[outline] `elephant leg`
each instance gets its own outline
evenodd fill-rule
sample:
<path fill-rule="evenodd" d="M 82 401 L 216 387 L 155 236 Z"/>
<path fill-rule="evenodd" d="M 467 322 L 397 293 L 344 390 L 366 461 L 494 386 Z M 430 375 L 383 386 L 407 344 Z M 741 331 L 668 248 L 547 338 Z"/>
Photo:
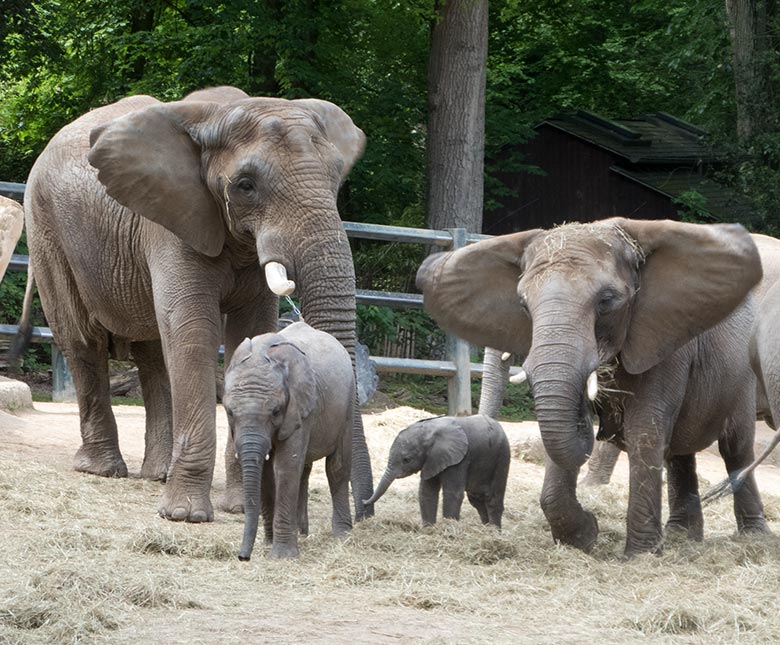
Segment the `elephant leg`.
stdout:
<path fill-rule="evenodd" d="M 621 452 L 620 448 L 612 443 L 601 441 L 596 441 L 593 453 L 588 461 L 588 471 L 585 477 L 581 483 L 584 486 L 599 486 L 608 484 L 618 460 Z"/>
<path fill-rule="evenodd" d="M 688 455 L 673 456 L 667 460 L 667 486 L 670 514 L 666 526 L 666 531 L 675 530 L 686 531 L 690 540 L 703 541 L 703 517 L 698 488 L 698 480 L 696 472 L 696 459 L 694 454 Z"/>
<path fill-rule="evenodd" d="M 651 421 L 641 429 L 637 429 L 626 438 L 630 472 L 629 485 L 629 500 L 627 518 L 627 532 L 625 555 L 629 557 L 643 553 L 661 553 L 663 540 L 661 509 L 662 505 L 663 459 L 666 432 Z"/>
<path fill-rule="evenodd" d="M 444 518 L 458 520 L 460 519 L 460 514 L 465 492 L 465 484 L 466 476 L 465 469 L 457 466 L 446 468 L 440 475 L 442 486 L 442 495 L 443 499 L 442 508 Z"/>
<path fill-rule="evenodd" d="M 111 408 L 110 387 L 108 371 L 108 335 L 104 334 L 96 338 L 85 338 L 80 342 L 66 344 L 61 348 L 71 371 L 79 407 L 82 444 L 75 455 L 74 464 L 75 470 L 108 477 L 127 477 L 128 471 L 119 448 L 116 422 Z"/>
<path fill-rule="evenodd" d="M 276 491 L 274 471 L 274 454 L 272 449 L 267 462 L 264 465 L 261 482 L 261 514 L 263 522 L 265 544 L 270 545 L 273 543 L 273 520 L 274 516 Z"/>
<path fill-rule="evenodd" d="M 485 495 L 475 494 L 467 491 L 467 497 L 471 505 L 476 509 L 483 524 L 489 523 L 489 517 Z"/>
<path fill-rule="evenodd" d="M 754 458 L 754 443 L 755 427 L 754 414 L 750 416 L 743 413 L 734 415 L 728 419 L 724 431 L 718 441 L 719 450 L 730 476 L 751 464 Z M 755 532 L 766 533 L 770 532 L 765 519 L 763 506 L 753 473 L 751 473 L 734 493 L 734 512 L 739 534 Z"/>
<path fill-rule="evenodd" d="M 298 524 L 299 495 L 305 467 L 303 458 L 306 453 L 307 438 L 303 436 L 304 432 L 299 431 L 286 441 L 279 443 L 274 449 L 273 468 L 276 487 L 273 520 L 273 539 L 270 557 L 276 559 L 293 558 L 298 556 Z"/>
<path fill-rule="evenodd" d="M 441 489 L 441 482 L 439 477 L 433 477 L 429 479 L 420 478 L 419 495 L 419 502 L 423 526 L 430 526 L 436 524 L 439 494 Z"/>
<path fill-rule="evenodd" d="M 308 501 L 309 479 L 313 464 L 309 463 L 304 465 L 299 487 L 298 504 L 298 530 L 301 535 L 307 536 L 309 532 L 308 509 Z"/>
<path fill-rule="evenodd" d="M 500 494 L 495 494 L 488 496 L 486 502 L 488 518 L 486 522 L 500 529 L 501 525 L 504 508 L 504 497 L 503 492 Z"/>
<path fill-rule="evenodd" d="M 598 535 L 598 524 L 594 514 L 583 509 L 576 497 L 576 486 L 579 469 L 564 469 L 547 456 L 545 474 L 540 501 L 544 513 L 549 523 L 554 541 L 573 546 L 587 552 L 591 550 Z"/>
<path fill-rule="evenodd" d="M 116 422 L 111 407 L 108 367 L 108 333 L 90 322 L 89 312 L 80 298 L 78 288 L 67 261 L 58 249 L 34 236 L 29 243 L 35 247 L 37 262 L 35 270 L 35 277 L 46 316 L 58 344 L 66 359 L 72 375 L 79 409 L 82 444 L 74 457 L 74 467 L 77 471 L 110 477 L 127 477 L 127 468 L 119 448 Z"/>
<path fill-rule="evenodd" d="M 224 346 L 225 350 L 224 365 L 227 367 L 237 346 L 247 337 L 251 338 L 259 334 L 276 331 L 278 324 L 278 298 L 263 287 L 259 299 L 241 308 L 229 311 L 226 319 Z M 236 456 L 236 451 L 232 437 L 228 434 L 224 455 L 225 465 L 225 491 L 219 501 L 219 509 L 229 513 L 243 513 L 243 488 L 240 464 Z"/>
<path fill-rule="evenodd" d="M 352 517 L 349 499 L 349 486 L 352 473 L 351 460 L 353 419 L 350 411 L 344 422 L 340 445 L 335 452 L 326 458 L 326 474 L 328 478 L 333 510 L 332 515 L 332 530 L 335 536 L 345 536 L 352 528 Z"/>
<path fill-rule="evenodd" d="M 171 461 L 172 445 L 172 414 L 170 384 L 162 352 L 162 347 L 160 341 L 131 342 L 131 354 L 138 367 L 141 387 L 146 415 L 145 452 L 141 473 L 141 478 L 165 482 Z"/>
<path fill-rule="evenodd" d="M 173 446 L 167 482 L 158 510 L 163 517 L 176 521 L 204 522 L 213 520 L 213 508 L 209 497 L 214 472 L 216 449 L 216 366 L 221 327 L 218 301 L 196 295 L 219 293 L 219 285 L 210 282 L 208 275 L 203 272 L 185 276 L 168 269 L 161 275 L 152 275 L 155 305 L 170 380 L 173 415 Z M 184 299 L 181 294 L 196 294 Z"/>

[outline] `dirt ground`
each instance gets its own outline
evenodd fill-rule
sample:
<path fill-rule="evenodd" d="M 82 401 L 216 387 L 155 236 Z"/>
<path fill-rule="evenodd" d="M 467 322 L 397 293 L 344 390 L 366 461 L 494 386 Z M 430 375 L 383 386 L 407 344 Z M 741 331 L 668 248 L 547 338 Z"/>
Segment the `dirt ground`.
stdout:
<path fill-rule="evenodd" d="M 698 544 L 670 535 L 663 556 L 645 556 L 626 562 L 621 558 L 627 497 L 627 461 L 622 455 L 611 486 L 580 491 L 582 504 L 596 513 L 602 533 L 592 555 L 554 545 L 537 501 L 543 474 L 537 427 L 532 422 L 503 424 L 515 447 L 502 533 L 479 524 L 475 511 L 465 503 L 462 520 L 421 529 L 416 497 L 417 476 L 397 481 L 377 506 L 377 517 L 357 525 L 350 538 L 341 543 L 329 534 L 330 503 L 322 463 L 312 473 L 310 511 L 312 535 L 300 542 L 301 558 L 291 562 L 268 561 L 264 546 L 258 543 L 251 563 L 240 563 L 236 557 L 242 534 L 242 518 L 217 511 L 215 522 L 207 525 L 174 524 L 155 516 L 161 485 L 137 479 L 143 454 L 144 408 L 116 405 L 121 447 L 132 476 L 114 481 L 73 472 L 71 462 L 80 440 L 76 404 L 36 403 L 34 411 L 0 416 L 0 643 L 90 642 L 95 643 L 577 643 L 594 638 L 604 643 L 648 642 L 779 642 L 780 625 L 775 604 L 780 568 L 780 540 L 774 536 L 735 537 L 730 502 L 722 501 L 705 509 L 705 542 Z M 423 410 L 404 407 L 363 413 L 375 476 L 383 470 L 390 441 L 409 423 L 429 415 Z M 770 465 L 759 468 L 758 477 L 773 533 L 780 534 L 780 469 Z M 702 487 L 719 481 L 725 473 L 720 458 L 708 451 L 698 458 Z M 222 455 L 227 425 L 221 406 L 217 411 L 219 447 L 213 494 L 215 503 L 224 487 Z M 763 440 L 770 431 L 760 425 Z"/>

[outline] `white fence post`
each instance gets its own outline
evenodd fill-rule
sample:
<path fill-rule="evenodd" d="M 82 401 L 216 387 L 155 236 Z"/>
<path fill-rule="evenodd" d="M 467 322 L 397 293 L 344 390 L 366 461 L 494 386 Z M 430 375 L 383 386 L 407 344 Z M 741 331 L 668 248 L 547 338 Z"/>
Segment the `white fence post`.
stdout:
<path fill-rule="evenodd" d="M 456 373 L 448 378 L 448 413 L 452 416 L 466 416 L 472 414 L 471 395 L 471 365 L 469 351 L 469 343 L 453 335 L 447 334 L 447 357 L 455 365 Z M 452 236 L 452 242 L 451 251 L 467 246 L 467 232 L 465 228 L 452 228 L 447 230 Z"/>

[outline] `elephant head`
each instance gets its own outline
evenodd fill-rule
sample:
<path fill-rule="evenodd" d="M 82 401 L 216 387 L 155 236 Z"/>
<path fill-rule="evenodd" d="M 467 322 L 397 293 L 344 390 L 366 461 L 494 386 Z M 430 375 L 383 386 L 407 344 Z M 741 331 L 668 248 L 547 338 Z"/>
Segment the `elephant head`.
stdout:
<path fill-rule="evenodd" d="M 245 527 L 239 559 L 249 561 L 258 529 L 262 472 L 265 460 L 276 440 L 285 441 L 302 428 L 302 423 L 312 412 L 316 404 L 316 390 L 313 373 L 305 355 L 299 347 L 277 334 L 266 334 L 246 340 L 237 348 L 225 374 L 224 406 L 227 413 L 230 431 L 242 469 L 244 493 Z"/>
<path fill-rule="evenodd" d="M 336 206 L 339 187 L 364 150 L 365 136 L 344 111 L 327 101 L 308 99 L 249 98 L 237 88 L 214 88 L 197 92 L 178 102 L 153 105 L 140 109 L 91 130 L 89 160 L 109 196 L 132 211 L 164 227 L 205 258 L 227 257 L 234 271 L 260 261 L 270 291 L 285 296 L 297 289 L 307 323 L 336 337 L 354 358 L 355 334 L 355 278 L 350 247 Z M 356 449 L 353 460 L 353 485 L 360 484 L 362 497 L 371 491 L 371 472 L 359 417 L 355 420 Z M 357 507 L 356 512 L 360 518 L 365 510 Z"/>
<path fill-rule="evenodd" d="M 417 422 L 400 432 L 391 445 L 387 467 L 371 498 L 363 503 L 373 504 L 383 495 L 395 479 L 406 477 L 420 471 L 422 479 L 429 479 L 441 473 L 444 469 L 459 463 L 464 459 L 468 449 L 468 439 L 463 429 L 450 418 L 442 417 Z"/>
<path fill-rule="evenodd" d="M 669 221 L 640 221 L 615 218 L 590 224 L 570 224 L 547 231 L 535 230 L 497 237 L 456 251 L 429 256 L 418 271 L 417 284 L 424 293 L 425 307 L 444 328 L 469 341 L 526 357 L 523 367 L 534 395 L 536 412 L 547 454 L 556 464 L 565 469 L 578 468 L 592 451 L 593 435 L 588 402 L 595 395 L 597 367 L 618 358 L 623 370 L 636 375 L 651 369 L 696 336 L 724 319 L 744 298 L 761 277 L 761 262 L 751 238 L 740 225 L 699 225 Z"/>
<path fill-rule="evenodd" d="M 212 258 L 221 255 L 225 246 L 252 240 L 273 292 L 286 295 L 294 287 L 285 276 L 300 280 L 304 305 L 307 299 L 315 319 L 333 313 L 318 311 L 313 301 L 343 299 L 344 293 L 323 292 L 311 276 L 327 274 L 330 282 L 343 282 L 354 290 L 351 258 L 336 206 L 338 188 L 364 149 L 365 136 L 342 110 L 326 101 L 243 98 L 235 91 L 225 103 L 196 100 L 205 93 L 197 93 L 183 101 L 146 107 L 112 121 L 91 131 L 89 161 L 109 195 L 133 211 L 165 227 L 197 251 Z"/>

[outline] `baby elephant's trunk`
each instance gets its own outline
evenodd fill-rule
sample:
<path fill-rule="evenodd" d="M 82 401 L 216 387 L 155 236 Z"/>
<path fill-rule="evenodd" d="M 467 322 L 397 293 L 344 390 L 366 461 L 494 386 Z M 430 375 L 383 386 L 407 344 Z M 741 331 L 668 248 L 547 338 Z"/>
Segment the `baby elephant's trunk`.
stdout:
<path fill-rule="evenodd" d="M 388 468 L 385 472 L 382 478 L 378 484 L 372 496 L 368 499 L 362 501 L 366 505 L 372 504 L 381 498 L 395 478 L 395 475 Z"/>
<path fill-rule="evenodd" d="M 253 433 L 242 438 L 236 445 L 241 464 L 244 493 L 245 524 L 243 540 L 239 553 L 239 560 L 249 562 L 257 534 L 260 512 L 260 505 L 262 472 L 265 458 L 270 448 L 270 443 L 264 436 Z"/>

